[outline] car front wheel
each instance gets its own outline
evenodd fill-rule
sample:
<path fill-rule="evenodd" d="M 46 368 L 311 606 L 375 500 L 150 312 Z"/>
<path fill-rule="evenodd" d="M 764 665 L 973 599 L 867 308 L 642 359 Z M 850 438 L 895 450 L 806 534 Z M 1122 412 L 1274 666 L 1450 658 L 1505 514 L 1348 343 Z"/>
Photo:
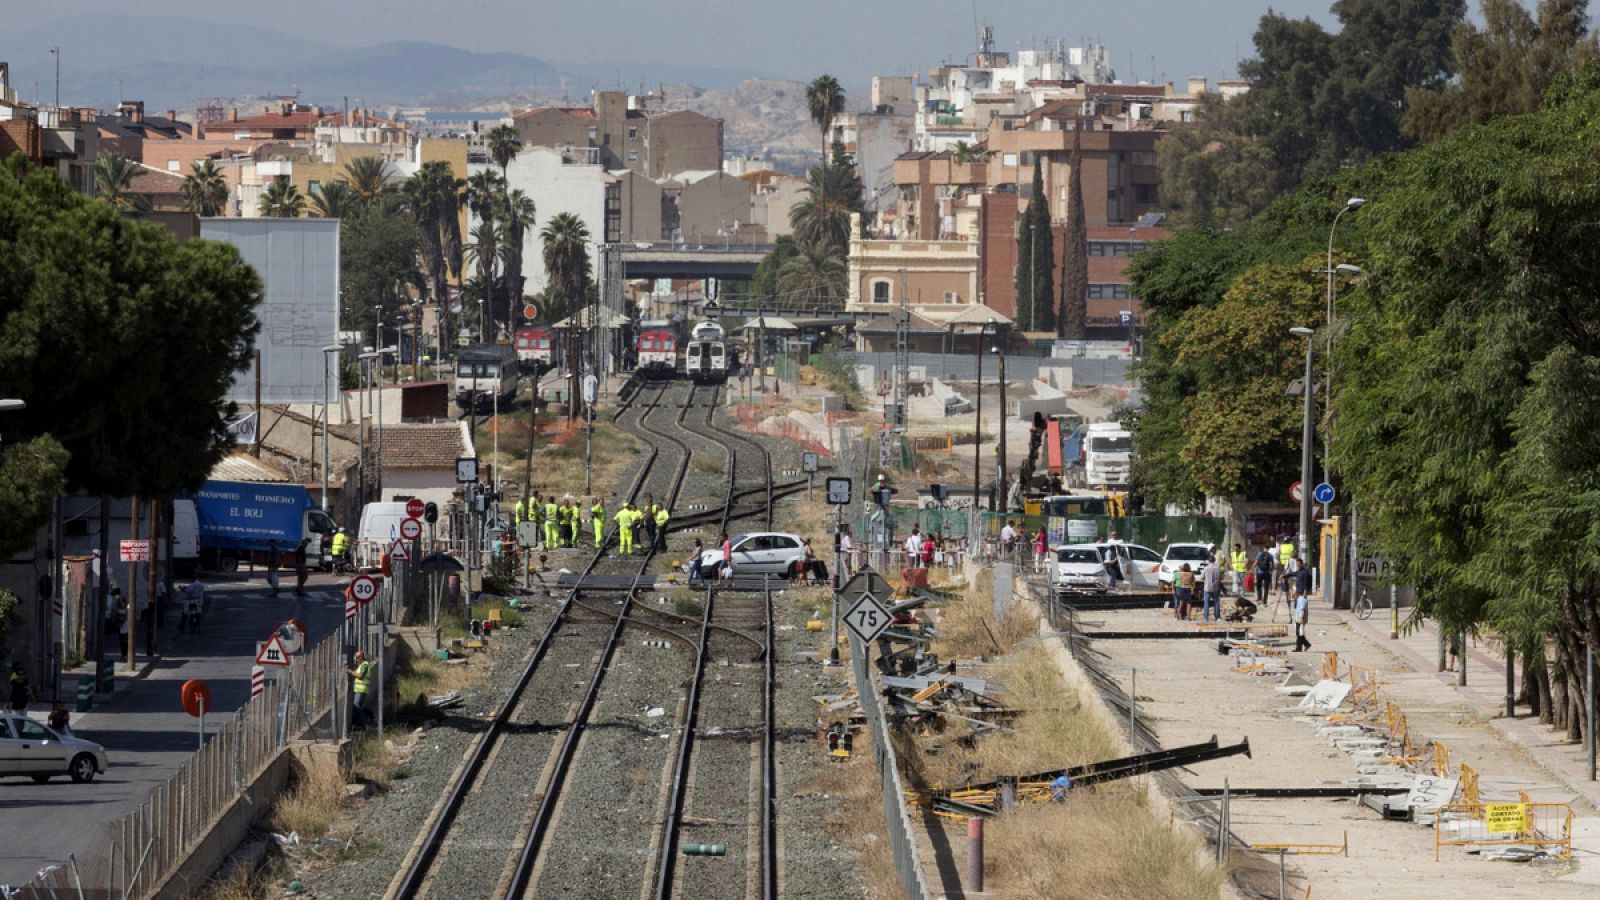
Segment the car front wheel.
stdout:
<path fill-rule="evenodd" d="M 74 757 L 69 767 L 69 774 L 74 783 L 87 783 L 92 781 L 97 772 L 96 764 L 92 755 L 84 753 Z"/>

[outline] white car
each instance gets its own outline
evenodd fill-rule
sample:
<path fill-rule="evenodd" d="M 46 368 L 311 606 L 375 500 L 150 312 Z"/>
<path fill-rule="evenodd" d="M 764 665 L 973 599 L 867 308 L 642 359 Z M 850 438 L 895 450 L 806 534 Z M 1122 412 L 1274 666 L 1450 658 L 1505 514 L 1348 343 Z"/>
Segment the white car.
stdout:
<path fill-rule="evenodd" d="M 1122 580 L 1118 586 L 1134 589 L 1155 590 L 1160 584 L 1158 575 L 1163 556 L 1150 548 L 1121 541 L 1097 544 L 1102 560 L 1108 547 L 1117 555 Z"/>
<path fill-rule="evenodd" d="M 76 783 L 90 782 L 98 774 L 105 772 L 108 766 L 108 759 L 103 747 L 93 742 L 58 733 L 44 724 L 22 715 L 0 714 L 0 776 L 28 776 L 41 784 L 54 776 L 67 775 Z"/>
<path fill-rule="evenodd" d="M 1110 586 L 1110 577 L 1105 568 L 1101 547 L 1094 544 L 1059 545 L 1055 550 L 1056 560 L 1053 574 L 1055 585 L 1065 588 L 1104 590 Z"/>
<path fill-rule="evenodd" d="M 1181 542 L 1168 545 L 1159 567 L 1158 578 L 1161 585 L 1170 587 L 1183 564 L 1188 563 L 1192 571 L 1197 575 L 1206 562 L 1215 545 L 1207 543 L 1191 543 Z"/>
<path fill-rule="evenodd" d="M 797 533 L 757 532 L 732 537 L 732 571 L 735 575 L 767 573 L 786 576 L 792 572 L 797 561 L 804 562 L 805 550 L 803 539 Z M 700 557 L 702 577 L 714 577 L 723 560 L 720 545 L 706 549 Z"/>

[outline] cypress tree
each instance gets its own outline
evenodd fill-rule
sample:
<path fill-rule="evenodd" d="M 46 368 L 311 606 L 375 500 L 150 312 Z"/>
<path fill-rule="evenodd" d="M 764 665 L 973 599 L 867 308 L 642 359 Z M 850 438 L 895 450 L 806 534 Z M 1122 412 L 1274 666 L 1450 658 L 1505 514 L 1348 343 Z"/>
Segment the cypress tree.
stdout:
<path fill-rule="evenodd" d="M 1016 326 L 1021 331 L 1049 331 L 1054 328 L 1053 289 L 1053 245 L 1048 202 L 1044 189 L 1040 156 L 1035 155 L 1031 198 L 1019 225 L 1016 276 Z"/>
<path fill-rule="evenodd" d="M 1060 319 L 1057 332 L 1059 337 L 1080 340 L 1084 338 L 1086 327 L 1086 302 L 1088 282 L 1086 217 L 1082 191 L 1081 162 L 1081 130 L 1074 128 L 1073 144 L 1069 160 L 1070 172 L 1068 182 L 1069 199 L 1067 220 L 1064 232 L 1063 265 L 1060 305 Z"/>

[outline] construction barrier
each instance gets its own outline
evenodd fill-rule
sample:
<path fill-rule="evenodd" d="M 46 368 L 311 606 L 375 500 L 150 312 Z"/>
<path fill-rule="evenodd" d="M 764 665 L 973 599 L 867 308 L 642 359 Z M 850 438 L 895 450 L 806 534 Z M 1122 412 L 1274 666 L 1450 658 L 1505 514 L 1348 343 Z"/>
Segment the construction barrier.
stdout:
<path fill-rule="evenodd" d="M 1442 805 L 1435 814 L 1436 862 L 1440 859 L 1441 848 L 1446 846 L 1497 847 L 1525 847 L 1547 852 L 1561 859 L 1570 859 L 1572 854 L 1572 810 L 1568 803 L 1467 803 Z"/>

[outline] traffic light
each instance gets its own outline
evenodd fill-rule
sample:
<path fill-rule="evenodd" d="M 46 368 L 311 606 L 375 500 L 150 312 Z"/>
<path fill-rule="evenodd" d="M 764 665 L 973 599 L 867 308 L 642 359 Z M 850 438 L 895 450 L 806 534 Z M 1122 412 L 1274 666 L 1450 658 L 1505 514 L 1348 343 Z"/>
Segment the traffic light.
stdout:
<path fill-rule="evenodd" d="M 942 484 L 930 484 L 930 492 L 937 503 L 943 506 L 948 498 L 949 490 L 947 486 Z"/>
<path fill-rule="evenodd" d="M 437 524 L 439 517 L 439 509 L 437 503 L 433 502 L 428 502 L 425 507 L 424 520 L 430 524 Z"/>
<path fill-rule="evenodd" d="M 873 489 L 873 494 L 876 501 L 882 508 L 887 509 L 891 498 L 895 492 L 894 488 L 887 486 L 881 486 Z"/>

